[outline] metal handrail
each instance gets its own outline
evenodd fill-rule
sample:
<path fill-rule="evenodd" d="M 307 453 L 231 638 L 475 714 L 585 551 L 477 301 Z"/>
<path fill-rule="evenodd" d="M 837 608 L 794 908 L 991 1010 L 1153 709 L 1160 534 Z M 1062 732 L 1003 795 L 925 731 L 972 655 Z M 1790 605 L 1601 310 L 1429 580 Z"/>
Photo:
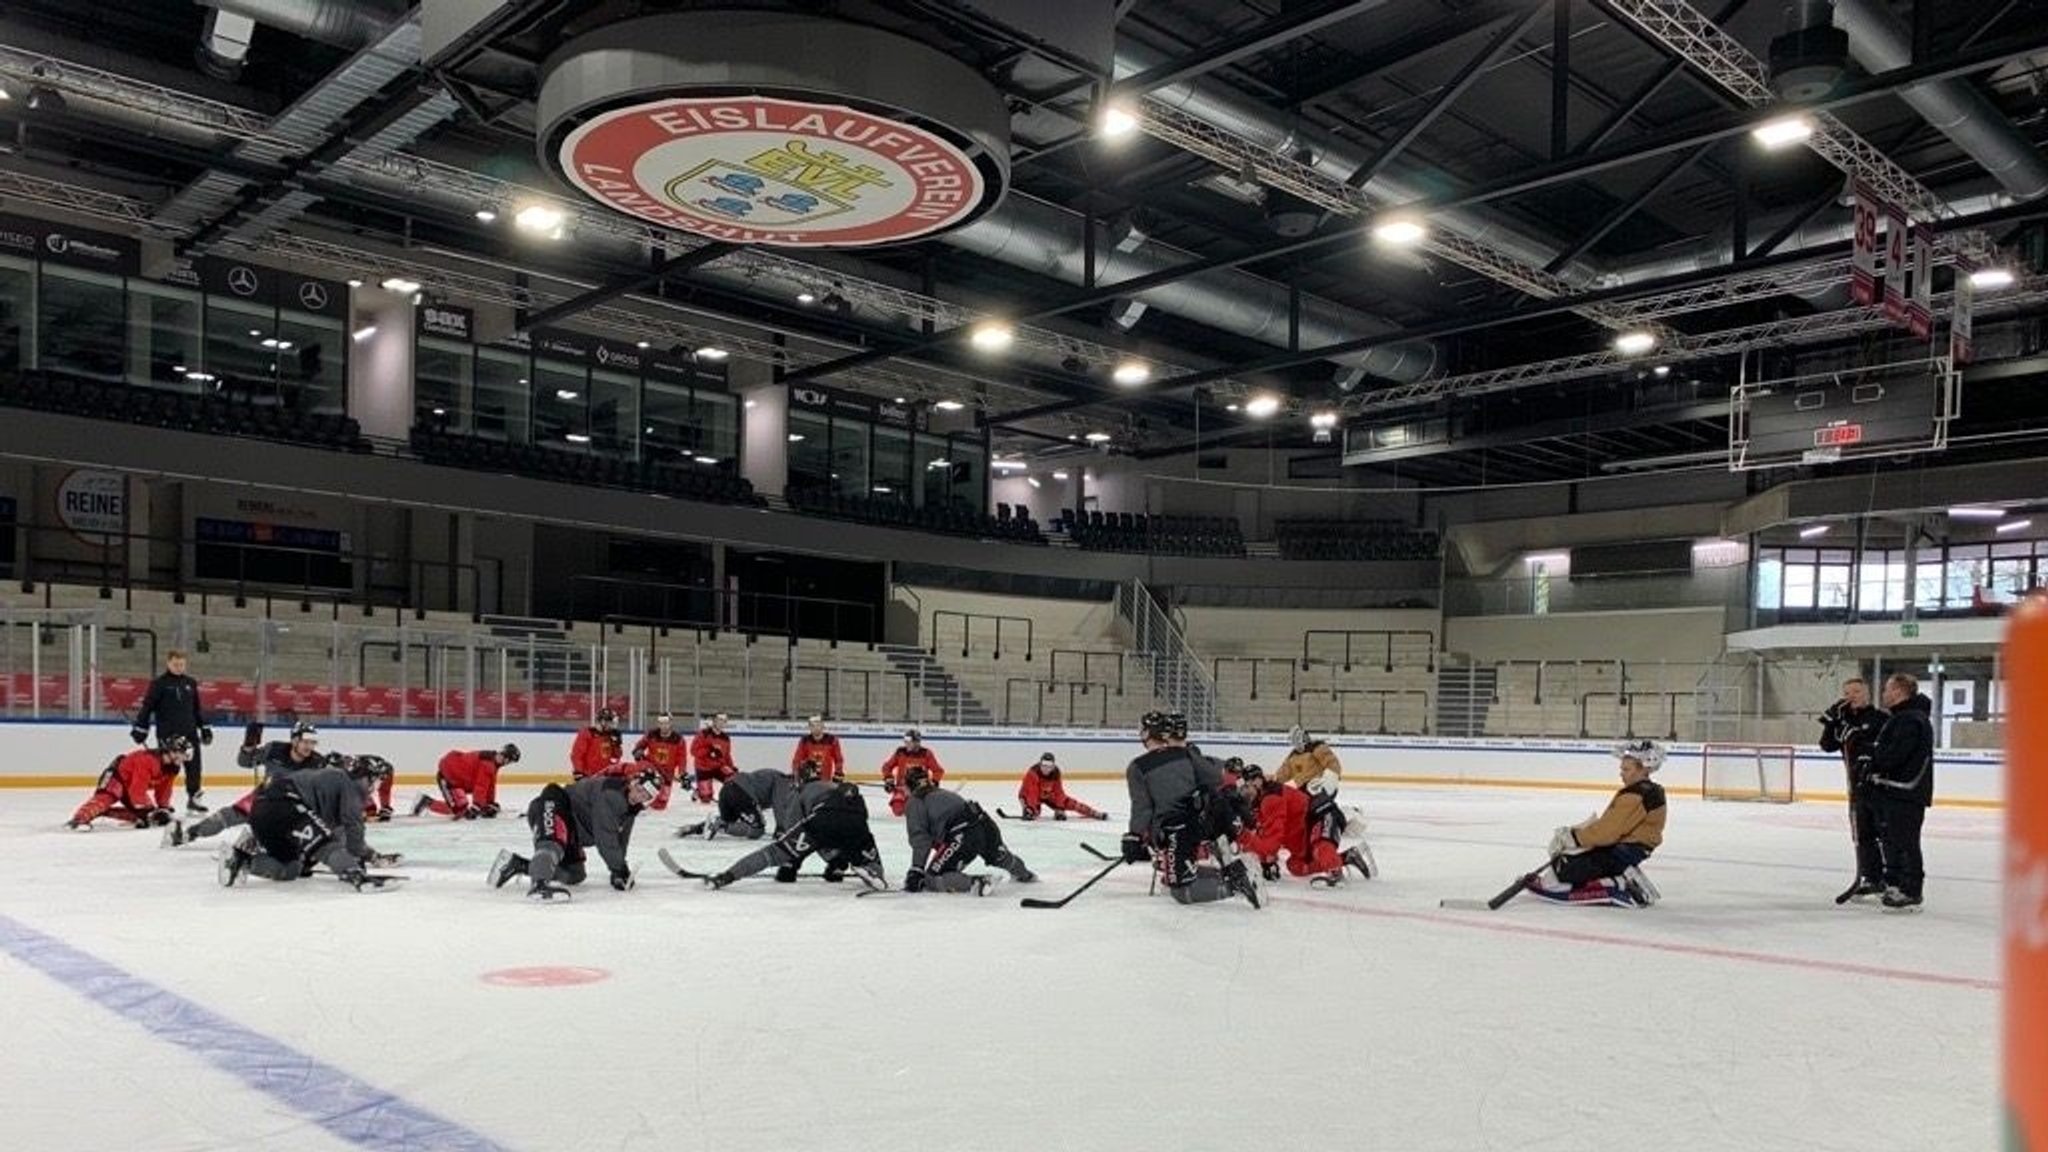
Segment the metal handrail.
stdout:
<path fill-rule="evenodd" d="M 1003 627 L 1005 623 L 1023 625 L 1025 635 L 1024 648 L 1026 662 L 1033 660 L 1034 638 L 1034 622 L 1027 617 L 948 610 L 936 610 L 931 615 L 931 636 L 930 655 L 938 656 L 940 623 L 944 618 L 955 617 L 961 618 L 963 631 L 960 654 L 963 658 L 971 656 L 974 620 L 990 621 L 994 624 L 995 640 L 993 658 L 1001 659 L 1003 652 Z"/>
<path fill-rule="evenodd" d="M 1225 664 L 1251 664 L 1251 687 L 1248 700 L 1259 700 L 1259 669 L 1262 664 L 1284 664 L 1288 673 L 1288 691 L 1287 698 L 1291 703 L 1297 699 L 1299 666 L 1293 657 L 1239 657 L 1219 656 L 1212 659 L 1212 679 L 1220 685 Z"/>
<path fill-rule="evenodd" d="M 1097 659 L 1114 660 L 1117 695 L 1125 694 L 1125 658 L 1127 653 L 1121 650 L 1065 649 L 1056 648 L 1051 651 L 1048 681 L 1058 681 L 1060 656 L 1064 655 L 1070 658 L 1078 656 L 1082 663 L 1081 681 L 1094 681 L 1092 662 Z"/>
<path fill-rule="evenodd" d="M 1297 722 L 1303 722 L 1302 704 L 1311 696 L 1327 696 L 1340 707 L 1338 732 L 1348 731 L 1342 720 L 1342 700 L 1347 697 L 1378 699 L 1380 707 L 1376 734 L 1384 735 L 1399 734 L 1427 735 L 1429 731 L 1429 692 L 1419 689 L 1301 688 L 1297 702 Z M 1422 726 L 1415 732 L 1392 732 L 1386 726 L 1386 707 L 1388 700 L 1416 695 L 1422 698 L 1421 710 Z"/>
<path fill-rule="evenodd" d="M 1425 629 L 1308 629 L 1303 632 L 1301 668 L 1306 671 L 1311 665 L 1310 647 L 1315 636 L 1339 636 L 1344 638 L 1342 668 L 1347 673 L 1351 671 L 1353 662 L 1352 643 L 1354 638 L 1379 638 L 1384 641 L 1385 649 L 1383 664 L 1386 672 L 1393 672 L 1394 641 L 1396 637 L 1419 636 L 1426 638 L 1428 656 L 1424 671 L 1433 673 L 1435 669 L 1436 632 Z"/>
<path fill-rule="evenodd" d="M 1587 692 L 1580 697 L 1580 738 L 1590 738 L 1589 707 L 1594 699 L 1612 699 L 1625 709 L 1626 722 L 1624 736 L 1630 738 L 1637 736 L 1635 726 L 1635 700 L 1640 697 L 1662 698 L 1667 702 L 1667 720 L 1665 739 L 1677 740 L 1676 710 L 1678 700 L 1682 697 L 1691 698 L 1693 694 L 1667 691 L 1647 691 L 1643 692 Z"/>

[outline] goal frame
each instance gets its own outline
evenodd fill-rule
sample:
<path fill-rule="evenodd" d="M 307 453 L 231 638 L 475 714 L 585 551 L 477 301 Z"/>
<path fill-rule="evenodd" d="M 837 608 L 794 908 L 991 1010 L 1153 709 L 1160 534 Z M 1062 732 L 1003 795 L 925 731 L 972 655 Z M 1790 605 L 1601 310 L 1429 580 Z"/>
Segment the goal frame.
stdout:
<path fill-rule="evenodd" d="M 1786 744 L 1719 741 L 1702 744 L 1700 756 L 1700 794 L 1703 800 L 1772 803 L 1792 803 L 1797 801 L 1797 746 Z M 1743 757 L 1754 758 L 1758 785 L 1754 794 L 1732 792 L 1724 786 L 1718 789 L 1714 786 L 1713 775 L 1717 757 L 1724 760 Z M 1766 765 L 1776 763 L 1781 756 L 1784 767 L 1785 783 L 1784 796 L 1773 794 L 1765 775 Z"/>

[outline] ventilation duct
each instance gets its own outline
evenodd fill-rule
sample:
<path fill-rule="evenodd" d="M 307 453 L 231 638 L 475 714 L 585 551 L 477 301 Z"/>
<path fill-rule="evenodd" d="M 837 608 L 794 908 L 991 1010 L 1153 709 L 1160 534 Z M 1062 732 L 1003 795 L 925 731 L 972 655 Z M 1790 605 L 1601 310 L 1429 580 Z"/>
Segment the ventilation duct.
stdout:
<path fill-rule="evenodd" d="M 194 0 L 200 5 L 316 42 L 344 48 L 360 48 L 376 40 L 395 21 L 406 18 L 408 5 L 401 0 Z"/>
<path fill-rule="evenodd" d="M 1799 0 L 1791 6 L 1787 31 L 1771 41 L 1767 51 L 1771 90 L 1782 100 L 1794 102 L 1817 101 L 1833 90 L 1845 74 L 1849 52 L 1848 36 L 1833 25 L 1831 0 Z"/>
<path fill-rule="evenodd" d="M 249 18 L 217 10 L 208 13 L 200 43 L 195 52 L 195 64 L 206 74 L 220 80 L 232 82 L 238 79 L 247 55 L 256 24 Z"/>

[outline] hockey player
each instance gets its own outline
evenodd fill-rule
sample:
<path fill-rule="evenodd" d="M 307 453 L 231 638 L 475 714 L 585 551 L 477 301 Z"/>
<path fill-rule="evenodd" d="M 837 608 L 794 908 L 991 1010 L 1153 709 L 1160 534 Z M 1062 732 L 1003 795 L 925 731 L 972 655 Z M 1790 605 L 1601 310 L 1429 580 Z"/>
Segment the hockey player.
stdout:
<path fill-rule="evenodd" d="M 858 787 L 849 782 L 824 779 L 822 764 L 815 760 L 804 760 L 798 768 L 800 821 L 767 845 L 705 880 L 706 886 L 717 890 L 773 866 L 777 883 L 794 883 L 803 861 L 815 852 L 825 859 L 824 880 L 840 882 L 848 870 L 856 870 L 870 887 L 886 887 L 886 879 L 869 824 L 865 801 Z"/>
<path fill-rule="evenodd" d="M 572 777 L 579 780 L 589 776 L 619 772 L 622 764 L 622 737 L 617 728 L 617 715 L 610 707 L 598 710 L 593 724 L 579 731 L 572 745 L 571 756 Z"/>
<path fill-rule="evenodd" d="M 166 654 L 165 671 L 152 680 L 139 707 L 130 735 L 135 744 L 144 744 L 153 724 L 160 744 L 169 735 L 183 736 L 193 747 L 184 771 L 188 813 L 203 814 L 208 810 L 203 800 L 200 746 L 211 745 L 213 734 L 201 698 L 197 681 L 188 674 L 187 653 L 173 648 Z"/>
<path fill-rule="evenodd" d="M 693 766 L 695 799 L 700 803 L 711 803 L 715 786 L 731 779 L 738 771 L 732 757 L 731 740 L 725 729 L 728 718 L 722 711 L 705 720 L 690 745 L 690 755 Z"/>
<path fill-rule="evenodd" d="M 971 892 L 976 895 L 988 895 L 1000 881 L 1000 875 L 965 873 L 965 866 L 978 858 L 999 869 L 1021 884 L 1037 881 L 1025 863 L 1004 845 L 999 828 L 979 805 L 938 787 L 937 777 L 923 765 L 913 764 L 904 768 L 901 780 L 907 799 L 905 818 L 911 854 L 903 885 L 905 891 Z"/>
<path fill-rule="evenodd" d="M 767 829 L 764 812 L 773 813 L 776 834 L 780 835 L 798 822 L 797 786 L 792 775 L 773 769 L 759 769 L 736 775 L 722 784 L 717 798 L 718 812 L 704 820 L 678 829 L 677 837 L 701 836 L 708 839 L 723 835 L 751 840 L 761 838 Z"/>
<path fill-rule="evenodd" d="M 232 887 L 244 872 L 274 881 L 291 881 L 306 876 L 322 864 L 358 891 L 382 886 L 382 880 L 367 873 L 366 866 L 377 862 L 395 862 L 396 857 L 379 857 L 364 839 L 364 788 L 341 769 L 323 765 L 274 774 L 259 787 L 250 811 L 248 825 L 235 843 L 223 847 L 217 873 L 221 885 Z M 302 723 L 293 730 L 311 727 Z"/>
<path fill-rule="evenodd" d="M 1919 907 L 1923 899 L 1924 869 L 1921 845 L 1922 824 L 1933 797 L 1933 738 L 1930 697 L 1918 691 L 1917 678 L 1903 672 L 1886 677 L 1881 700 L 1890 715 L 1866 752 L 1861 754 L 1863 790 L 1877 821 L 1882 844 L 1885 889 L 1881 901 L 1886 908 L 1896 910 Z"/>
<path fill-rule="evenodd" d="M 1647 908 L 1661 897 L 1638 866 L 1662 843 L 1668 812 L 1664 790 L 1650 778 L 1665 760 L 1665 749 L 1653 740 L 1634 740 L 1614 748 L 1623 785 L 1601 814 L 1580 824 L 1556 829 L 1550 843 L 1551 863 L 1528 878 L 1525 885 L 1533 894 L 1564 903 L 1608 903 Z"/>
<path fill-rule="evenodd" d="M 391 803 L 395 777 L 395 767 L 383 757 L 372 755 L 344 757 L 341 768 L 366 782 L 365 819 L 380 822 L 388 822 L 394 814 Z"/>
<path fill-rule="evenodd" d="M 521 754 L 516 744 L 508 743 L 498 750 L 451 750 L 440 759 L 437 766 L 437 783 L 441 798 L 422 793 L 415 802 L 411 814 L 418 816 L 427 811 L 453 819 L 497 818 L 501 809 L 495 800 L 498 774 L 505 765 L 517 763 Z"/>
<path fill-rule="evenodd" d="M 1267 779 L 1260 765 L 1247 765 L 1240 771 L 1240 790 L 1254 808 L 1237 840 L 1239 849 L 1259 859 L 1263 879 L 1276 882 L 1281 876 L 1279 853 L 1287 852 L 1286 871 L 1293 876 L 1309 878 L 1312 884 L 1332 885 L 1343 882 L 1346 866 L 1355 867 L 1365 879 L 1376 873 L 1362 844 L 1345 849 L 1341 842 L 1350 822 L 1330 796 L 1299 789 Z M 1310 783 L 1320 788 L 1319 779 Z"/>
<path fill-rule="evenodd" d="M 1334 798 L 1341 775 L 1341 763 L 1331 747 L 1298 725 L 1289 730 L 1290 752 L 1272 778 L 1276 783 L 1305 788 L 1312 779 L 1324 779 L 1327 783 L 1325 790 Z"/>
<path fill-rule="evenodd" d="M 637 740 L 631 751 L 632 758 L 636 763 L 653 765 L 661 775 L 662 784 L 650 808 L 657 811 L 665 811 L 675 780 L 687 771 L 686 759 L 688 747 L 682 734 L 674 728 L 672 713 L 657 713 L 655 727 L 647 731 Z"/>
<path fill-rule="evenodd" d="M 138 748 L 117 757 L 101 772 L 91 796 L 74 813 L 65 826 L 75 831 L 89 831 L 94 820 L 104 815 L 128 822 L 135 828 L 172 825 L 175 817 L 168 806 L 170 783 L 195 750 L 188 738 L 180 735 L 164 736 L 156 749 Z"/>
<path fill-rule="evenodd" d="M 266 778 L 281 772 L 324 766 L 325 762 L 318 751 L 319 736 L 318 729 L 308 721 L 297 721 L 291 729 L 288 740 L 262 743 L 263 725 L 254 722 L 247 726 L 243 745 L 237 755 L 237 762 L 242 768 L 261 769 Z"/>
<path fill-rule="evenodd" d="M 901 744 L 881 767 L 880 772 L 883 784 L 890 791 L 889 805 L 892 815 L 903 816 L 907 801 L 907 787 L 904 782 L 905 773 L 912 767 L 924 767 L 934 784 L 943 780 L 944 770 L 934 753 L 923 745 L 920 731 L 913 728 L 904 733 Z"/>
<path fill-rule="evenodd" d="M 844 758 L 838 737 L 827 732 L 821 715 L 810 715 L 807 720 L 808 731 L 799 738 L 791 759 L 791 767 L 794 772 L 807 760 L 816 760 L 820 766 L 822 778 L 829 783 L 842 778 L 844 773 Z"/>
<path fill-rule="evenodd" d="M 1852 898 L 1881 896 L 1884 890 L 1884 864 L 1879 833 L 1879 822 L 1870 791 L 1861 787 L 1862 755 L 1869 751 L 1888 714 L 1870 703 L 1868 683 L 1858 676 L 1842 683 L 1842 696 L 1818 718 L 1822 729 L 1819 741 L 1821 749 L 1841 755 L 1847 773 L 1850 825 L 1857 859 L 1857 878 L 1848 895 Z"/>
<path fill-rule="evenodd" d="M 568 886 L 580 885 L 586 877 L 586 849 L 595 848 L 608 871 L 611 887 L 619 891 L 631 890 L 636 884 L 626 856 L 638 814 L 652 801 L 660 786 L 660 772 L 650 767 L 631 776 L 607 775 L 588 776 L 567 786 L 549 783 L 527 808 L 527 820 L 535 838 L 532 858 L 500 850 L 487 875 L 492 887 L 501 887 L 517 874 L 530 877 L 529 898 L 545 902 L 569 900 Z"/>
<path fill-rule="evenodd" d="M 1133 810 L 1121 846 L 1126 863 L 1150 861 L 1156 851 L 1158 872 L 1175 900 L 1184 904 L 1215 902 L 1242 894 L 1255 908 L 1260 905 L 1256 885 L 1228 842 L 1235 833 L 1233 806 L 1221 793 L 1221 770 L 1218 762 L 1188 751 L 1186 719 L 1182 714 L 1153 711 L 1140 718 L 1140 737 L 1146 751 L 1130 762 L 1125 776 Z M 1197 869 L 1196 856 L 1206 842 L 1221 865 L 1220 871 Z"/>
<path fill-rule="evenodd" d="M 1069 796 L 1064 789 L 1059 765 L 1053 752 L 1047 751 L 1042 754 L 1037 763 L 1027 769 L 1021 782 L 1018 794 L 1022 806 L 1021 819 L 1028 821 L 1037 819 L 1042 808 L 1050 810 L 1055 821 L 1065 821 L 1070 813 L 1085 819 L 1108 819 L 1107 814 Z"/>

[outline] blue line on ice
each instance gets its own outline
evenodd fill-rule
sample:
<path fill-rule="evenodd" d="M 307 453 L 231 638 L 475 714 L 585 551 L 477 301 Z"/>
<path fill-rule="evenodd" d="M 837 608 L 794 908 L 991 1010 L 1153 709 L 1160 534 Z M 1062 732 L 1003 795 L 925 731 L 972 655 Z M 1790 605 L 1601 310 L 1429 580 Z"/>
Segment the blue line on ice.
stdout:
<path fill-rule="evenodd" d="M 353 1144 L 380 1152 L 508 1152 L 502 1145 L 451 1120 L 441 1117 L 349 1074 L 7 916 L 0 916 L 0 950 L 164 1041 L 187 1050 L 309 1119 L 326 1131 Z"/>

